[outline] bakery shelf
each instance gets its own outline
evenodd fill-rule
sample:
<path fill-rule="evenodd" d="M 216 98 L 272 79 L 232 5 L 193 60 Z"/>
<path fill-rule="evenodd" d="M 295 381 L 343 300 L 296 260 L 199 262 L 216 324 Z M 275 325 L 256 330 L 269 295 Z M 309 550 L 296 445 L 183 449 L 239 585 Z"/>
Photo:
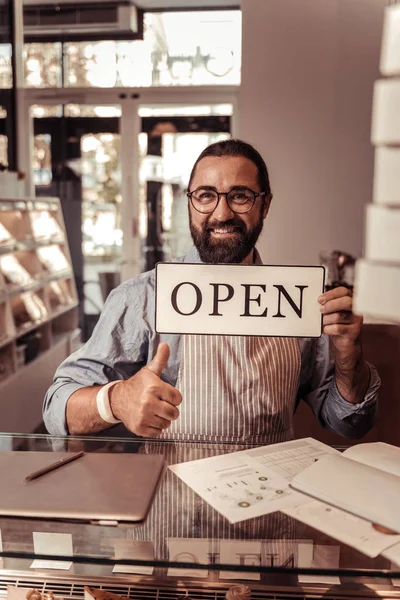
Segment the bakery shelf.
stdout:
<path fill-rule="evenodd" d="M 74 305 L 73 283 L 71 279 L 59 279 L 50 281 L 44 288 L 46 303 L 52 316 L 52 317 L 57 316 Z"/>
<path fill-rule="evenodd" d="M 70 267 L 69 261 L 60 244 L 53 244 L 49 245 L 43 246 L 37 248 L 36 252 L 38 260 L 45 275 L 53 276 L 54 275 L 66 272 Z"/>
<path fill-rule="evenodd" d="M 61 207 L 58 198 L 26 198 L 22 199 L 0 199 L 0 362 L 3 369 L 0 374 L 2 404 L 0 410 L 1 423 L 12 423 L 15 430 L 30 432 L 40 423 L 41 417 L 40 407 L 46 390 L 50 384 L 56 368 L 72 351 L 78 325 L 78 301 Z M 29 400 L 31 407 L 27 407 L 26 388 L 30 389 Z M 31 386 L 32 377 L 36 381 Z"/>
<path fill-rule="evenodd" d="M 16 208 L 9 210 L 0 210 L 0 240 L 5 238 L 5 242 L 11 245 L 15 240 L 16 242 L 34 238 L 33 236 L 30 218 L 30 213 L 27 206 L 20 209 Z M 7 241 L 7 233 L 9 237 Z"/>
<path fill-rule="evenodd" d="M 17 333 L 17 337 L 26 333 L 36 327 L 40 324 L 47 321 L 49 317 L 49 313 L 44 300 L 44 293 L 42 289 L 37 292 L 27 292 L 15 297 L 11 301 L 11 310 Z"/>
<path fill-rule="evenodd" d="M 13 342 L 9 342 L 11 343 L 6 344 L 0 348 L 0 383 L 7 380 L 7 378 L 11 376 L 15 373 L 16 369 L 15 352 L 15 347 Z"/>

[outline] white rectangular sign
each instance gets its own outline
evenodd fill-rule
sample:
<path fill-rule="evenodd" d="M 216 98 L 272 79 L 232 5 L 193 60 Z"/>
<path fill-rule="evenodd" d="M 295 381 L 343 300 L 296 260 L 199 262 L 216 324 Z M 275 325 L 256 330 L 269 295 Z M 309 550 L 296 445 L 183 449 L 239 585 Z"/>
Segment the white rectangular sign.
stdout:
<path fill-rule="evenodd" d="M 320 266 L 305 267 L 254 265 L 220 265 L 181 263 L 158 263 L 156 267 L 156 331 L 160 333 L 181 334 L 208 334 L 289 337 L 319 337 L 322 332 L 322 316 L 317 298 L 324 290 L 325 269 Z"/>

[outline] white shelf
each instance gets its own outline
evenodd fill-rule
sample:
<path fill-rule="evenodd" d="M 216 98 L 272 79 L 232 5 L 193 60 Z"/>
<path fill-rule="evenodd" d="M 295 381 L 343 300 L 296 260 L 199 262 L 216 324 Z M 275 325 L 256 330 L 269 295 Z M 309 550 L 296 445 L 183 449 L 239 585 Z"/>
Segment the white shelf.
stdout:
<path fill-rule="evenodd" d="M 11 374 L 0 382 L 0 418 L 3 431 L 32 432 L 41 422 L 41 407 L 45 392 L 50 385 L 56 368 L 73 350 L 81 333 L 77 326 L 77 311 L 78 301 L 61 207 L 58 198 L 37 198 L 9 199 L 0 199 L 0 222 L 12 238 L 12 243 L 0 245 L 0 257 L 9 254 L 15 256 L 19 263 L 15 263 L 15 274 L 13 264 L 8 261 L 7 268 L 10 277 L 17 278 L 21 266 L 31 275 L 32 281 L 24 285 L 7 284 L 3 275 L 0 271 L 0 327 L 7 337 L 0 340 L 0 353 Z M 41 331 L 40 345 L 41 349 L 37 358 L 17 369 L 17 341 L 37 329 Z M 59 246 L 69 268 L 56 272 L 47 272 L 44 263 L 51 265 L 52 253 L 40 262 L 39 249 L 51 246 Z M 65 295 L 53 298 L 49 284 L 62 280 L 66 282 L 62 287 Z M 16 330 L 16 320 L 29 322 L 29 316 L 35 317 L 35 305 L 39 316 L 41 310 L 43 319 L 30 323 L 26 328 Z M 35 239 L 33 226 L 45 236 L 47 222 L 51 232 L 59 228 L 59 235 L 42 239 Z M 18 298 L 27 293 L 37 294 L 42 303 L 34 299 L 31 306 Z M 39 210 L 50 213 L 50 219 L 45 215 L 37 217 Z M 68 305 L 61 303 L 70 296 L 73 301 Z M 45 316 L 43 305 L 48 310 Z"/>

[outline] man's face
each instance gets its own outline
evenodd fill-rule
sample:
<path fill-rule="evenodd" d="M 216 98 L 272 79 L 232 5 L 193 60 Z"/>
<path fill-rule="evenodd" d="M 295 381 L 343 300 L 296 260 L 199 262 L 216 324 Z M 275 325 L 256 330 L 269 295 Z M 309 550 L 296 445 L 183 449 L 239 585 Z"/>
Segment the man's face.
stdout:
<path fill-rule="evenodd" d="M 197 212 L 189 202 L 189 218 L 191 234 L 195 245 L 203 262 L 214 263 L 253 263 L 253 248 L 261 232 L 264 220 L 267 215 L 269 206 L 269 197 L 257 197 L 253 208 L 247 213 L 237 214 L 232 211 L 226 201 L 226 196 L 221 196 L 217 206 L 212 213 L 204 214 Z M 190 188 L 190 192 L 202 186 L 212 186 L 219 192 L 227 192 L 235 186 L 245 186 L 255 192 L 261 192 L 258 181 L 258 173 L 256 165 L 251 161 L 243 157 L 205 157 L 198 164 Z"/>

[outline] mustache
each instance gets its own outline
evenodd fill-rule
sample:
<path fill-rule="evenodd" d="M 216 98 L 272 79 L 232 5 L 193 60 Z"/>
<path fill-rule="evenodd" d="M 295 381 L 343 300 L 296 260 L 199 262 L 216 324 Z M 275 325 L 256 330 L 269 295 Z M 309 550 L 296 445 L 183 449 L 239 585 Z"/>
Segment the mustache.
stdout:
<path fill-rule="evenodd" d="M 223 221 L 215 220 L 208 222 L 205 226 L 205 230 L 209 230 L 220 227 L 229 226 L 237 227 L 243 230 L 245 227 L 243 221 L 234 219 L 228 219 L 230 220 Z"/>

